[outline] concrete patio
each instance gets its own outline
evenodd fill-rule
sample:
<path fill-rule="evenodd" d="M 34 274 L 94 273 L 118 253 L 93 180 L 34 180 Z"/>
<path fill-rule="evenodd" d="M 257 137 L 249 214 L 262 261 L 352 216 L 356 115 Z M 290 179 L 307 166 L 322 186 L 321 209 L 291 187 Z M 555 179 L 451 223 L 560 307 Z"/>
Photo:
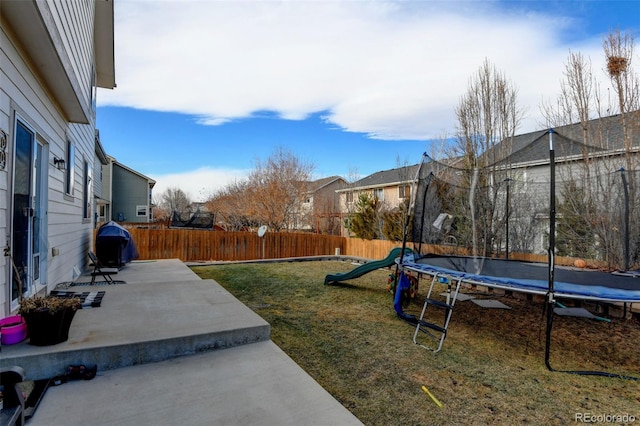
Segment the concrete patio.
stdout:
<path fill-rule="evenodd" d="M 270 340 L 270 325 L 212 280 L 202 280 L 179 260 L 132 261 L 113 278 L 127 284 L 69 287 L 67 291 L 106 291 L 101 307 L 79 310 L 72 323 L 68 341 L 52 346 L 38 347 L 23 343 L 2 347 L 0 366 L 19 365 L 27 371 L 27 379 L 49 378 L 62 374 L 69 365 L 98 365 L 98 376 L 88 381 L 72 381 L 50 388 L 28 425 L 142 424 L 299 425 L 362 424 Z M 89 281 L 91 277 L 83 276 L 76 281 Z"/>

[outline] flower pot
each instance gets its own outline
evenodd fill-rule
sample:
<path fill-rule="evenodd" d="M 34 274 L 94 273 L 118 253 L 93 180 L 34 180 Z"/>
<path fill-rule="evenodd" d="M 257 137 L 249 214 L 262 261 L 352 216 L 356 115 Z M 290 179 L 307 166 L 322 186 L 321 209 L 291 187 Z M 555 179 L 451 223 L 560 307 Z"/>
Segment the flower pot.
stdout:
<path fill-rule="evenodd" d="M 54 345 L 68 340 L 68 335 L 70 326 L 76 311 L 75 309 L 68 308 L 51 313 L 47 307 L 29 312 L 23 314 L 28 328 L 31 345 L 42 346 Z"/>
<path fill-rule="evenodd" d="M 2 345 L 11 345 L 19 343 L 26 339 L 27 335 L 27 325 L 22 316 L 18 315 L 4 318 L 0 320 L 0 333 L 1 337 L 0 340 Z"/>

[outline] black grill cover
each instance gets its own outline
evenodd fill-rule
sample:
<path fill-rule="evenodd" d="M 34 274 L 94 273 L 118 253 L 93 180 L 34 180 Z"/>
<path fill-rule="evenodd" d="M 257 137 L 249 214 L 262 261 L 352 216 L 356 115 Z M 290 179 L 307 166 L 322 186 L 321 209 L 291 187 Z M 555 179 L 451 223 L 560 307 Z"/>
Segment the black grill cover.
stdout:
<path fill-rule="evenodd" d="M 139 254 L 134 242 L 130 234 L 124 227 L 113 221 L 109 221 L 101 226 L 98 231 L 96 238 L 96 254 L 101 263 L 107 267 L 120 267 L 133 260 L 138 258 Z"/>

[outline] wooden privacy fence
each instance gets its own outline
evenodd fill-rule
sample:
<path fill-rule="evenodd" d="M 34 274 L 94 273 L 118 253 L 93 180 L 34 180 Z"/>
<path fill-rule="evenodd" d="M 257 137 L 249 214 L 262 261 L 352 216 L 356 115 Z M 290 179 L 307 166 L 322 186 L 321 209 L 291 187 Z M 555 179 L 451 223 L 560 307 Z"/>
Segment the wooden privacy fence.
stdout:
<path fill-rule="evenodd" d="M 392 248 L 401 246 L 400 242 L 377 240 L 371 240 L 305 233 L 267 233 L 261 238 L 254 232 L 226 232 L 179 229 L 162 229 L 128 228 L 139 252 L 141 260 L 177 258 L 183 261 L 223 261 L 286 258 L 291 257 L 340 255 L 358 257 L 369 259 L 380 259 L 386 257 Z"/>
<path fill-rule="evenodd" d="M 230 261 L 315 256 L 328 256 L 337 254 L 374 260 L 385 258 L 394 247 L 401 247 L 401 242 L 381 240 L 366 240 L 354 238 L 304 233 L 267 233 L 261 238 L 254 232 L 227 232 L 181 229 L 164 229 L 128 228 L 139 252 L 141 260 L 178 258 L 183 261 Z M 425 253 L 469 255 L 467 250 L 451 246 L 422 244 L 421 251 Z M 511 258 L 526 261 L 547 262 L 547 255 L 541 255 L 511 253 Z M 556 257 L 556 264 L 561 265 L 574 265 L 575 258 Z M 592 260 L 586 260 L 588 266 L 595 267 L 603 266 Z M 416 249 L 412 243 L 408 243 L 407 248 Z"/>
<path fill-rule="evenodd" d="M 266 259 L 309 256 L 334 255 L 337 249 L 343 250 L 344 242 L 343 237 L 298 233 L 268 233 L 262 238 L 253 232 L 227 232 L 175 229 L 148 229 L 130 228 L 129 231 L 142 259 L 158 259 L 177 258 L 183 261 L 204 261 L 213 260 L 220 261 Z"/>

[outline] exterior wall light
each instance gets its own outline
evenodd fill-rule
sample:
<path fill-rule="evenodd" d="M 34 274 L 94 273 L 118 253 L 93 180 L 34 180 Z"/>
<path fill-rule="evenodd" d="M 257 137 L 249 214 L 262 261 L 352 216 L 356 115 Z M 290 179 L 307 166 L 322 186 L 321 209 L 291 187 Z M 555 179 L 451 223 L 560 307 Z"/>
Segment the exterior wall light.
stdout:
<path fill-rule="evenodd" d="M 61 158 L 54 157 L 53 164 L 54 162 L 54 166 L 60 170 L 65 170 L 65 165 L 66 167 L 65 160 Z"/>

